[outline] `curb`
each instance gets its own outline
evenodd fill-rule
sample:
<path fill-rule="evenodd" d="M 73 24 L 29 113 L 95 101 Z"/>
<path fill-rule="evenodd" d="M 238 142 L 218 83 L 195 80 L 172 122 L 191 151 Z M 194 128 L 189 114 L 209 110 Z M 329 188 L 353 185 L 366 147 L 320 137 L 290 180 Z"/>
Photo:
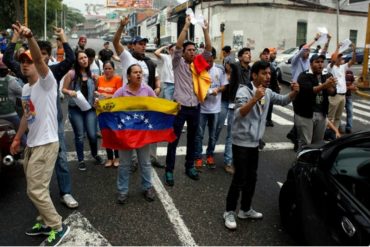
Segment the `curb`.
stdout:
<path fill-rule="evenodd" d="M 363 97 L 369 99 L 370 99 L 370 94 L 368 93 L 364 93 L 366 92 L 358 90 L 355 92 L 358 96 Z"/>

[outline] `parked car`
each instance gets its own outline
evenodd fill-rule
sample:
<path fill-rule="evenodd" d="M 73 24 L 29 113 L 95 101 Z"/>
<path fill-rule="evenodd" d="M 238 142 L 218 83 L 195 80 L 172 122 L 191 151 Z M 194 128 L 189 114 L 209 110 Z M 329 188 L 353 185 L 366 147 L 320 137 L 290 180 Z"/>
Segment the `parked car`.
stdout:
<path fill-rule="evenodd" d="M 279 52 L 276 56 L 275 62 L 279 64 L 279 63 L 284 62 L 285 62 L 297 52 L 299 47 L 292 47 L 294 48 L 290 48 L 285 50 L 280 53 Z"/>
<path fill-rule="evenodd" d="M 290 83 L 292 79 L 291 64 L 292 57 L 298 52 L 298 47 L 295 51 L 295 53 L 289 55 L 289 56 L 285 61 L 278 64 L 277 69 L 277 73 L 279 81 L 283 82 L 287 82 Z M 310 48 L 310 58 L 314 53 L 315 49 L 314 48 Z"/>
<path fill-rule="evenodd" d="M 364 59 L 364 48 L 361 48 L 357 47 L 356 50 L 356 63 L 361 65 Z M 341 54 L 343 54 L 342 57 L 346 63 L 350 61 L 352 58 L 352 48 L 350 48 L 346 50 Z"/>
<path fill-rule="evenodd" d="M 127 45 L 128 43 L 132 41 L 132 37 L 130 36 L 125 36 L 127 35 L 121 37 L 121 42 L 123 45 Z"/>
<path fill-rule="evenodd" d="M 288 172 L 287 179 L 280 190 L 279 203 L 281 220 L 283 227 L 296 238 L 302 240 L 301 245 L 364 245 L 369 246 L 370 240 L 370 131 L 363 131 L 343 137 L 326 144 L 305 147 L 298 155 L 295 162 Z"/>
<path fill-rule="evenodd" d="M 74 33 L 71 35 L 71 39 L 77 39 L 78 38 L 78 34 Z"/>
<path fill-rule="evenodd" d="M 146 48 L 146 52 L 154 52 L 157 48 L 157 46 L 153 43 L 147 43 Z"/>

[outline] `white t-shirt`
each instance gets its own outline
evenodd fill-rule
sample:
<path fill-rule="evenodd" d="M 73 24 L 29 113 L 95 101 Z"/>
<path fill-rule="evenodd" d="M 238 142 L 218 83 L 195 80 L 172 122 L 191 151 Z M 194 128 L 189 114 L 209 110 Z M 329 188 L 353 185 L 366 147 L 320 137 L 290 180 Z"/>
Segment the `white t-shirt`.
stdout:
<path fill-rule="evenodd" d="M 334 65 L 331 69 L 330 64 L 327 66 L 328 72 L 333 74 L 334 78 L 338 79 L 337 80 L 337 84 L 336 87 L 338 95 L 339 94 L 345 94 L 347 90 L 346 85 L 346 80 L 345 78 L 346 72 L 348 69 L 348 63 L 346 63 L 339 66 Z"/>
<path fill-rule="evenodd" d="M 143 60 L 137 60 L 137 59 L 133 57 L 131 53 L 125 49 L 120 55 L 120 59 L 122 68 L 122 74 L 123 82 L 125 83 L 129 82 L 127 80 L 127 69 L 133 64 L 138 64 L 141 66 L 143 73 L 143 83 L 144 81 L 147 85 L 148 84 L 149 76 L 149 70 L 146 64 Z M 158 74 L 157 69 L 156 68 L 155 75 L 157 78 Z"/>
<path fill-rule="evenodd" d="M 165 54 L 160 54 L 161 59 L 158 59 L 158 62 L 160 74 L 160 78 L 162 82 L 170 83 L 174 83 L 174 76 L 173 72 L 172 59 L 171 55 Z"/>
<path fill-rule="evenodd" d="M 96 60 L 94 59 L 93 63 L 90 66 L 90 70 L 92 74 L 92 75 L 96 75 L 98 76 L 102 75 L 104 71 L 103 68 L 103 63 L 100 59 Z M 99 67 L 98 66 L 96 61 L 98 61 Z"/>
<path fill-rule="evenodd" d="M 49 68 L 48 75 L 44 78 L 39 77 L 39 80 L 31 86 L 28 84 L 24 84 L 22 91 L 22 100 L 24 115 L 26 116 L 29 130 L 27 137 L 27 146 L 32 147 L 40 146 L 58 141 L 58 139 L 57 104 L 56 106 L 57 98 L 57 83 L 52 73 Z"/>
<path fill-rule="evenodd" d="M 201 104 L 201 113 L 206 113 L 210 114 L 213 113 L 219 113 L 221 110 L 221 99 L 222 93 L 220 92 L 215 96 L 208 93 L 204 103 Z M 218 88 L 225 85 L 229 84 L 228 80 L 227 79 L 225 71 L 218 67 L 214 64 L 212 68 L 208 71 L 211 77 L 212 84 L 211 85 L 209 89 L 210 92 L 213 88 Z"/>

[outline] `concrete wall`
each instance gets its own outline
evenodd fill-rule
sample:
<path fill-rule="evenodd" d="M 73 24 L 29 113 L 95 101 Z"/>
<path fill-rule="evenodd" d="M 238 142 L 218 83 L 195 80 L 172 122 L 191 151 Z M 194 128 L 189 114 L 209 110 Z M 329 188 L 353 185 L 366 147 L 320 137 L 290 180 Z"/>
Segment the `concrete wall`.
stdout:
<path fill-rule="evenodd" d="M 215 47 L 219 53 L 221 49 L 221 39 L 220 26 L 221 22 L 225 22 L 225 45 L 231 45 L 236 50 L 240 48 L 240 43 L 243 46 L 250 46 L 252 50 L 253 59 L 257 59 L 258 54 L 265 47 L 279 47 L 281 50 L 296 46 L 297 21 L 307 21 L 307 41 L 311 41 L 317 31 L 317 27 L 325 26 L 333 36 L 329 49 L 329 53 L 336 48 L 336 15 L 331 13 L 315 12 L 278 8 L 272 8 L 253 6 L 244 7 L 238 6 L 215 6 L 210 8 L 210 33 L 214 48 Z M 357 43 L 357 47 L 364 47 L 367 17 L 361 16 L 340 15 L 339 22 L 339 41 L 349 38 L 350 29 L 358 30 Z M 208 20 L 208 12 L 207 5 L 203 5 L 203 9 L 198 4 L 195 9 L 195 15 L 203 15 Z M 202 29 L 198 24 L 195 28 L 195 40 L 200 42 L 204 41 Z"/>

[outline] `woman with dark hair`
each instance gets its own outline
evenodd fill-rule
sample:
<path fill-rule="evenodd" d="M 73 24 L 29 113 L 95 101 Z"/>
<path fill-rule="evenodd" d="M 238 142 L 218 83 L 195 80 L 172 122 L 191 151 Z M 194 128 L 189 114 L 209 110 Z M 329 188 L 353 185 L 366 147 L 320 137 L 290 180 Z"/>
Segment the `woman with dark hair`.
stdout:
<path fill-rule="evenodd" d="M 156 95 L 152 88 L 145 83 L 142 83 L 143 73 L 141 66 L 137 64 L 133 64 L 127 68 L 127 84 L 120 88 L 114 93 L 113 98 L 118 97 L 143 96 L 156 97 Z M 138 158 L 139 164 L 141 168 L 142 188 L 145 199 L 150 202 L 154 200 L 155 196 L 155 192 L 152 183 L 152 169 L 150 158 L 150 145 L 146 145 L 136 150 Z M 130 171 L 132 155 L 134 150 L 119 150 L 120 161 L 120 165 L 118 169 L 117 187 L 118 191 L 118 195 L 117 202 L 121 204 L 126 203 L 128 196 Z"/>
<path fill-rule="evenodd" d="M 113 61 L 108 60 L 103 63 L 103 67 L 104 73 L 103 75 L 98 77 L 97 82 L 97 87 L 96 85 L 97 90 L 95 92 L 99 99 L 105 99 L 112 98 L 113 94 L 120 88 L 121 88 L 123 84 L 122 77 L 115 73 L 115 67 Z M 107 168 L 112 166 L 117 167 L 119 166 L 119 159 L 118 150 L 113 150 L 108 148 L 106 149 L 107 155 L 107 160 L 104 166 Z"/>
<path fill-rule="evenodd" d="M 79 163 L 77 168 L 82 171 L 87 169 L 84 160 L 84 132 L 86 131 L 90 146 L 92 156 L 96 159 L 97 163 L 103 165 L 104 163 L 103 159 L 97 155 L 98 148 L 97 137 L 97 119 L 95 109 L 92 107 L 94 103 L 94 99 L 95 83 L 93 79 L 89 68 L 88 59 L 84 51 L 78 51 L 76 54 L 76 61 L 74 65 L 74 69 L 70 70 L 65 77 L 64 84 L 62 92 L 70 97 L 68 104 L 68 116 L 74 132 L 75 138 L 75 146 Z M 77 104 L 83 98 L 86 100 L 90 106 L 88 110 L 80 108 Z M 79 97 L 78 95 L 83 95 Z"/>

